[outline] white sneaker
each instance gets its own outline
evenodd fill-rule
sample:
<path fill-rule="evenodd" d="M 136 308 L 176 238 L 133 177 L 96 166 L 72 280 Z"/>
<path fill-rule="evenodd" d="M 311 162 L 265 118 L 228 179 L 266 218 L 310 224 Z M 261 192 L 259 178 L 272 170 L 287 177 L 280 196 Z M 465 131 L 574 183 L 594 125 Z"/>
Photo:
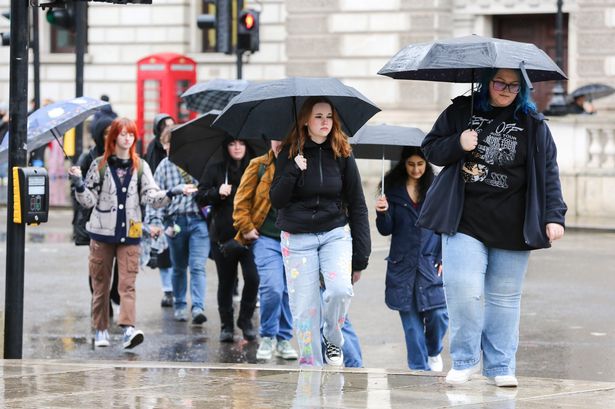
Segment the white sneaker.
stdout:
<path fill-rule="evenodd" d="M 436 356 L 432 357 L 428 357 L 428 364 L 430 368 L 431 371 L 441 372 L 443 369 L 443 363 L 440 353 Z"/>
<path fill-rule="evenodd" d="M 125 328 L 123 336 L 123 345 L 124 349 L 131 349 L 142 343 L 144 339 L 144 333 L 140 330 L 136 330 L 133 326 L 129 326 Z"/>
<path fill-rule="evenodd" d="M 475 366 L 468 368 L 460 370 L 452 369 L 447 373 L 446 379 L 446 383 L 451 384 L 462 384 L 468 381 L 472 375 L 480 372 L 480 365 L 478 362 Z"/>
<path fill-rule="evenodd" d="M 340 347 L 335 345 L 331 343 L 324 339 L 325 345 L 325 359 L 326 363 L 332 366 L 342 367 L 344 362 L 343 353 Z"/>
<path fill-rule="evenodd" d="M 292 347 L 291 343 L 287 340 L 282 340 L 277 343 L 275 350 L 276 356 L 286 360 L 294 360 L 298 359 L 298 354 L 296 350 Z"/>
<path fill-rule="evenodd" d="M 495 385 L 499 387 L 517 387 L 518 385 L 518 381 L 515 375 L 500 375 L 492 378 L 488 378 L 487 383 Z"/>
<path fill-rule="evenodd" d="M 273 357 L 273 352 L 276 346 L 276 339 L 271 337 L 262 337 L 261 342 L 258 348 L 256 355 L 256 360 L 269 360 Z"/>
<path fill-rule="evenodd" d="M 110 338 L 107 330 L 96 330 L 95 335 L 95 341 L 94 343 L 95 347 L 106 347 L 110 346 L 110 342 L 109 340 Z"/>

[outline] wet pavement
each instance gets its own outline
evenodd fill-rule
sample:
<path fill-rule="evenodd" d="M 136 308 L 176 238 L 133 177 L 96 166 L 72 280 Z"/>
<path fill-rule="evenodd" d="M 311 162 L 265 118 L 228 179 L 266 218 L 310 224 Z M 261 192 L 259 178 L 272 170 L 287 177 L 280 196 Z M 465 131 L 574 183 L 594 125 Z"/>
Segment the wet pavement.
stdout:
<path fill-rule="evenodd" d="M 120 347 L 120 329 L 114 324 L 111 329 L 112 347 L 94 350 L 89 321 L 90 296 L 87 284 L 87 247 L 76 247 L 69 241 L 71 211 L 53 209 L 48 224 L 27 229 L 24 317 L 23 363 L 7 361 L 2 362 L 5 402 L 0 407 L 78 407 L 68 403 L 84 399 L 88 406 L 112 407 L 107 391 L 114 389 L 129 403 L 120 407 L 319 407 L 408 407 L 413 398 L 422 408 L 453 406 L 499 408 L 548 408 L 615 407 L 612 383 L 615 379 L 615 316 L 611 307 L 615 288 L 615 229 L 570 231 L 551 249 L 532 253 L 524 292 L 517 374 L 525 379 L 514 397 L 495 396 L 507 393 L 480 380 L 454 390 L 443 384 L 441 377 L 417 376 L 406 370 L 405 346 L 398 314 L 384 306 L 384 274 L 388 240 L 373 234 L 373 251 L 369 266 L 356 286 L 350 316 L 360 338 L 367 370 L 358 374 L 344 372 L 342 393 L 332 375 L 306 378 L 296 372 L 296 361 L 257 362 L 255 358 L 257 343 L 243 341 L 237 331 L 235 344 L 218 343 L 219 321 L 216 306 L 217 279 L 213 263 L 208 261 L 206 311 L 209 321 L 201 326 L 174 322 L 171 309 L 160 308 L 161 291 L 158 272 L 145 268 L 137 279 L 137 326 L 145 332 L 145 342 L 130 353 Z M 268 401 L 271 388 L 278 388 L 280 404 Z M 0 309 L 4 309 L 4 274 L 0 278 Z M 0 245 L 0 271 L 4 271 L 6 247 Z M 295 399 L 297 392 L 322 391 L 308 398 Z M 7 212 L 3 208 L 0 214 L 0 229 L 4 229 Z M 443 354 L 446 370 L 451 366 L 446 347 Z M 81 392 L 75 391 L 67 379 L 76 379 Z M 228 364 L 241 364 L 226 370 L 211 367 Z M 222 396 L 218 401 L 207 401 L 209 395 Z M 237 389 L 224 394 L 225 384 Z M 596 399 L 600 404 L 582 405 Z M 131 383 L 125 390 L 122 381 Z M 320 403 L 312 405 L 313 399 L 320 399 Z"/>
<path fill-rule="evenodd" d="M 288 368 L 242 365 L 209 365 L 141 362 L 81 362 L 24 360 L 26 361 L 1 361 L 0 404 L 3 408 L 189 408 L 250 408 L 375 408 L 379 409 L 402 408 L 448 408 L 452 407 L 498 409 L 615 408 L 615 383 L 543 379 L 539 378 L 520 378 L 520 388 L 500 388 L 487 384 L 486 379 L 478 376 L 462 386 L 446 386 L 442 374 L 425 374 L 382 370 L 300 371 Z"/>

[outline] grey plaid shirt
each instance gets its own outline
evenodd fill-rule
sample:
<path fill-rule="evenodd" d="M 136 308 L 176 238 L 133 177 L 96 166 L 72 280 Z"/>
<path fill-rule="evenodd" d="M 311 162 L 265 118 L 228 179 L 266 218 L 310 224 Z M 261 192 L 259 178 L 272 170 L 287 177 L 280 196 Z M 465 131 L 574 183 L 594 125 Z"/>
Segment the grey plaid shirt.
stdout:
<path fill-rule="evenodd" d="M 176 216 L 189 213 L 198 213 L 199 210 L 196 204 L 193 196 L 178 195 L 173 198 L 170 205 L 163 208 L 157 209 L 147 206 L 145 223 L 163 227 L 164 222 Z M 153 178 L 162 190 L 167 190 L 181 184 L 190 183 L 198 185 L 198 181 L 190 175 L 186 174 L 186 180 L 182 175 L 182 171 L 167 158 L 164 158 L 157 167 Z"/>

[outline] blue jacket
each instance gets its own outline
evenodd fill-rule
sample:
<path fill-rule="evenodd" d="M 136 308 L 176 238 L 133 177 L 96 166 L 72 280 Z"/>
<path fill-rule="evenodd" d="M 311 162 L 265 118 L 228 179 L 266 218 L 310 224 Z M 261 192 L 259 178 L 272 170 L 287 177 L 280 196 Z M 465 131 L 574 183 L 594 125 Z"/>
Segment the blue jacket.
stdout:
<path fill-rule="evenodd" d="M 385 301 L 388 307 L 394 310 L 407 311 L 411 310 L 418 306 L 419 311 L 425 311 L 446 306 L 442 280 L 437 274 L 436 264 L 441 262 L 441 240 L 439 235 L 430 230 L 418 227 L 416 223 L 420 209 L 415 209 L 404 186 L 395 186 L 386 192 L 389 209 L 385 212 L 377 212 L 376 224 L 379 232 L 383 235 L 392 235 L 391 245 L 387 263 Z"/>
<path fill-rule="evenodd" d="M 436 178 L 428 192 L 418 222 L 420 226 L 432 229 L 439 233 L 452 234 L 456 233 L 463 210 L 465 188 L 460 171 L 465 153 L 460 144 L 460 135 L 467 127 L 470 110 L 470 97 L 457 97 L 449 107 L 440 115 L 429 134 L 423 139 L 422 148 L 429 162 L 444 168 Z M 564 224 L 567 207 L 563 200 L 559 176 L 556 147 L 543 115 L 539 113 L 530 113 L 525 117 L 528 134 L 527 173 L 527 184 L 525 210 L 525 217 L 523 221 L 523 231 L 526 244 L 534 249 L 551 247 L 546 233 L 546 223 Z"/>

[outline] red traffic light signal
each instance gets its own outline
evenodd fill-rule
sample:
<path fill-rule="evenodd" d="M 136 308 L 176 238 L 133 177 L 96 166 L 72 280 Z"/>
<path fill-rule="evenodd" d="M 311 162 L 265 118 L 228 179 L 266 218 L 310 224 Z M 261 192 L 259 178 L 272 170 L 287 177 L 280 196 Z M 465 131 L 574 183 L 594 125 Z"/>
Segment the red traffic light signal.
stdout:
<path fill-rule="evenodd" d="M 255 15 L 252 13 L 248 11 L 241 16 L 241 24 L 248 30 L 252 30 L 254 27 L 256 22 L 255 19 Z"/>
<path fill-rule="evenodd" d="M 251 9 L 240 10 L 238 22 L 239 21 L 237 33 L 237 49 L 243 51 L 255 52 L 259 50 L 260 41 L 259 36 L 259 11 Z"/>

